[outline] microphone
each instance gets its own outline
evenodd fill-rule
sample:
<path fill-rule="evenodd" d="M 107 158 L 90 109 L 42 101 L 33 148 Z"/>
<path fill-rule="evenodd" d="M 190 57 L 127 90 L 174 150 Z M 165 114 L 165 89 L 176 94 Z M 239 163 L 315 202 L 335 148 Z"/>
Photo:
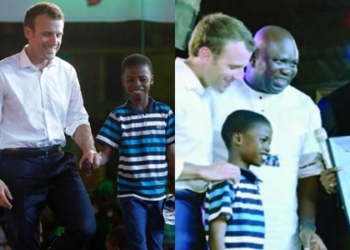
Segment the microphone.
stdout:
<path fill-rule="evenodd" d="M 327 169 L 333 168 L 333 166 L 330 155 L 327 145 L 326 140 L 327 142 L 328 136 L 326 130 L 324 129 L 325 128 L 315 129 L 314 133 L 322 154 L 325 167 Z"/>

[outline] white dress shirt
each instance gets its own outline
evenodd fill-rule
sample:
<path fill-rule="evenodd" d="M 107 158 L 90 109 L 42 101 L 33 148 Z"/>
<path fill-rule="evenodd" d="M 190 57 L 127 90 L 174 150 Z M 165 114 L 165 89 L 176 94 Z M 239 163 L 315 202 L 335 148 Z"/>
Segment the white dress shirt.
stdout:
<path fill-rule="evenodd" d="M 183 162 L 206 166 L 211 165 L 212 143 L 212 131 L 210 111 L 207 92 L 202 85 L 192 70 L 186 65 L 182 59 L 177 58 L 175 62 L 175 111 L 176 115 L 175 126 L 175 152 L 176 164 L 175 168 L 176 176 L 180 175 L 183 168 Z M 176 189 L 189 189 L 196 192 L 205 192 L 208 183 L 201 180 L 192 180 L 190 181 L 176 181 Z"/>
<path fill-rule="evenodd" d="M 34 148 L 60 144 L 64 146 L 66 142 L 64 132 L 71 137 L 79 125 L 84 124 L 89 125 L 87 113 L 83 105 L 83 101 L 77 76 L 75 69 L 68 63 L 57 57 L 50 61 L 49 65 L 44 68 L 41 72 L 32 64 L 26 53 L 24 48 L 21 52 L 5 59 L 0 62 L 0 149 L 9 148 L 29 147 Z"/>
<path fill-rule="evenodd" d="M 252 171 L 262 180 L 260 187 L 266 221 L 265 250 L 294 250 L 299 249 L 300 245 L 297 234 L 298 217 L 297 212 L 297 190 L 298 178 L 302 178 L 320 174 L 322 167 L 319 156 L 319 147 L 314 136 L 314 130 L 321 127 L 320 111 L 310 98 L 290 85 L 281 94 L 273 95 L 261 93 L 253 90 L 247 84 L 240 82 L 234 82 L 224 93 L 219 95 L 214 90 L 209 90 L 211 98 L 211 106 L 213 118 L 214 141 L 213 145 L 213 161 L 228 160 L 228 153 L 220 134 L 222 126 L 227 116 L 236 110 L 242 109 L 254 111 L 263 115 L 270 121 L 273 131 L 270 154 L 278 157 L 280 166 L 271 166 L 251 167 Z"/>

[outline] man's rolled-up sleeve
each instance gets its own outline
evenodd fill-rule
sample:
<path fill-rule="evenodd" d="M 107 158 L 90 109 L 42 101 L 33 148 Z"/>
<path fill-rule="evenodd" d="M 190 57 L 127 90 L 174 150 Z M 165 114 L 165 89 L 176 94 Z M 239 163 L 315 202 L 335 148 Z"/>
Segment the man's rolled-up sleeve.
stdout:
<path fill-rule="evenodd" d="M 298 178 L 306 178 L 312 176 L 320 175 L 321 171 L 324 169 L 323 164 L 323 159 L 321 154 L 320 149 L 315 136 L 315 130 L 320 129 L 321 127 L 321 118 L 319 109 L 316 105 L 312 105 L 312 106 L 309 112 L 309 119 L 305 125 L 307 129 L 305 134 L 303 146 L 300 156 L 299 161 L 299 169 Z"/>
<path fill-rule="evenodd" d="M 90 126 L 89 119 L 89 117 L 86 110 L 83 105 L 83 99 L 80 87 L 77 76 L 75 70 L 74 70 L 72 78 L 72 81 L 71 96 L 67 113 L 67 118 L 66 120 L 65 133 L 71 137 L 79 126 L 84 124 Z"/>

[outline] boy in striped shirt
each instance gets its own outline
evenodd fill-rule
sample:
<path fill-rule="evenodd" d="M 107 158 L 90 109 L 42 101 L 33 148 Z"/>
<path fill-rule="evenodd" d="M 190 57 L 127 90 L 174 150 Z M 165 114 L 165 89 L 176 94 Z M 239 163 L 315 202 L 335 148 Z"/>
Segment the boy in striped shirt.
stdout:
<path fill-rule="evenodd" d="M 101 154 L 102 158 L 101 165 L 106 164 L 114 148 L 119 151 L 119 160 L 117 184 L 117 196 L 121 206 L 125 231 L 127 239 L 127 249 L 132 250 L 150 249 L 155 250 L 162 250 L 162 243 L 164 232 L 164 220 L 162 211 L 165 198 L 166 183 L 169 169 L 170 177 L 173 181 L 175 159 L 174 153 L 175 119 L 172 110 L 166 105 L 156 101 L 149 97 L 149 91 L 154 79 L 151 61 L 145 56 L 138 54 L 133 54 L 123 60 L 121 69 L 123 85 L 129 97 L 126 103 L 112 111 L 101 129 L 96 139 L 103 146 Z"/>
<path fill-rule="evenodd" d="M 212 184 L 207 193 L 206 204 L 206 213 L 205 220 L 207 236 L 211 250 L 244 249 L 263 249 L 265 225 L 263 209 L 258 186 L 259 179 L 249 170 L 249 165 L 261 166 L 264 162 L 270 149 L 272 130 L 270 123 L 265 117 L 257 113 L 246 110 L 239 110 L 230 114 L 227 118 L 222 128 L 221 134 L 229 152 L 229 162 L 241 168 L 241 175 L 240 182 L 234 185 L 230 180 Z"/>

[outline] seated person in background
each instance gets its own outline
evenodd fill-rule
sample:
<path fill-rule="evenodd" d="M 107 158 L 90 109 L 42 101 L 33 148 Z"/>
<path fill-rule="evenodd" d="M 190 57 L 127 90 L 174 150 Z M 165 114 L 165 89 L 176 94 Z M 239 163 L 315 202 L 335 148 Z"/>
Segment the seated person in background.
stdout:
<path fill-rule="evenodd" d="M 350 237 L 349 230 L 346 224 L 346 220 L 344 210 L 343 211 L 339 195 L 337 194 L 335 171 L 339 170 L 335 168 L 333 169 L 324 170 L 321 174 L 321 183 L 323 187 L 319 187 L 319 193 L 318 208 L 316 220 L 316 224 L 317 232 L 324 241 L 328 249 L 329 250 L 350 250 Z M 326 131 L 327 131 L 328 137 L 343 136 L 350 136 L 350 117 L 349 113 L 350 109 L 350 103 L 349 99 L 350 93 L 350 83 L 348 83 L 337 89 L 329 95 L 320 100 L 318 104 L 321 112 L 322 124 Z M 338 166 L 341 167 L 350 167 L 350 166 Z"/>
<path fill-rule="evenodd" d="M 241 249 L 263 249 L 264 245 L 264 236 L 265 230 L 264 213 L 260 196 L 258 184 L 260 181 L 249 169 L 249 165 L 261 166 L 264 162 L 270 150 L 270 146 L 272 134 L 272 128 L 269 122 L 264 116 L 254 112 L 246 110 L 239 110 L 230 114 L 227 118 L 221 130 L 221 135 L 229 152 L 229 157 L 228 162 L 240 167 L 241 171 L 240 183 L 235 184 L 230 181 L 217 182 L 210 187 L 207 194 L 206 205 L 206 232 L 209 237 L 210 250 Z"/>

